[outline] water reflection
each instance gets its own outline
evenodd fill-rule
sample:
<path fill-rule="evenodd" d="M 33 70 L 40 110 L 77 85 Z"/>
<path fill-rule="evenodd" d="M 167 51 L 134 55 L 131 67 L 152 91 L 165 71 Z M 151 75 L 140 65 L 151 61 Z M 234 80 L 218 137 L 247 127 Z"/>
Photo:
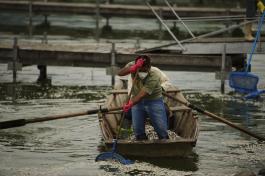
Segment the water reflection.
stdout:
<path fill-rule="evenodd" d="M 264 112 L 264 103 L 263 98 L 265 97 L 260 97 L 260 99 L 254 100 L 247 100 L 242 99 L 242 95 L 230 96 L 230 94 L 217 96 L 217 95 L 208 94 L 208 93 L 205 94 L 197 92 L 198 93 L 192 93 L 186 92 L 186 96 L 191 103 L 201 106 L 204 109 L 230 121 L 238 125 L 242 125 L 243 127 L 247 129 L 253 130 L 257 133 L 261 134 L 265 134 L 264 131 L 256 130 L 265 125 L 265 120 L 263 112 Z M 218 122 L 210 118 L 207 118 L 208 123 Z M 214 128 L 219 126 L 220 125 L 215 126 Z M 222 125 L 219 121 L 218 123 Z M 225 126 L 227 125 L 222 124 Z"/>

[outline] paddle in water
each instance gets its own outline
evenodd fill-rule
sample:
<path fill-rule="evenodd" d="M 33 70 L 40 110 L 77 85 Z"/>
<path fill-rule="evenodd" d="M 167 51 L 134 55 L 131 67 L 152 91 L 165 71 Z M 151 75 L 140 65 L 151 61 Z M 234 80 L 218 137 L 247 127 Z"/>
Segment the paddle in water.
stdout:
<path fill-rule="evenodd" d="M 185 102 L 177 98 L 170 95 L 170 94 L 163 92 L 163 95 L 167 96 L 167 97 L 172 99 L 190 108 L 206 115 L 226 124 L 234 128 L 251 136 L 261 141 L 265 141 L 265 138 L 251 132 L 246 129 L 231 122 L 210 112 L 199 107 L 187 102 Z"/>

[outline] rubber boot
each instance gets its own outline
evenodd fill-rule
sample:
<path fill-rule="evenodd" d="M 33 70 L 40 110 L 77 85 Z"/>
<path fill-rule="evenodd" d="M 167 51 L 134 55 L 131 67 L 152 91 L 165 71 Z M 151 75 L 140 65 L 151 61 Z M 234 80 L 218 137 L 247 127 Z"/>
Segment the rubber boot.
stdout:
<path fill-rule="evenodd" d="M 254 39 L 254 37 L 252 35 L 252 23 L 249 23 L 245 25 L 245 30 L 244 31 L 245 35 L 245 39 L 248 41 L 253 41 Z"/>

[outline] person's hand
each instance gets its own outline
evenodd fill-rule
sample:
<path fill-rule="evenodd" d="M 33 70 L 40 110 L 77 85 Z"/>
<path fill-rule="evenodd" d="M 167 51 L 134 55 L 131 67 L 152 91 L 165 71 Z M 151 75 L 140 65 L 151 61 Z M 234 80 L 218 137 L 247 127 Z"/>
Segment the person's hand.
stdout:
<path fill-rule="evenodd" d="M 262 14 L 265 9 L 265 7 L 262 1 L 258 1 L 257 6 L 258 9 Z"/>
<path fill-rule="evenodd" d="M 130 99 L 128 103 L 126 103 L 123 107 L 123 111 L 125 112 L 127 112 L 132 108 L 133 104 L 133 103 Z"/>
<path fill-rule="evenodd" d="M 135 64 L 130 67 L 130 73 L 135 73 L 137 70 L 138 69 L 142 67 L 144 63 L 144 60 L 141 58 L 137 60 Z"/>

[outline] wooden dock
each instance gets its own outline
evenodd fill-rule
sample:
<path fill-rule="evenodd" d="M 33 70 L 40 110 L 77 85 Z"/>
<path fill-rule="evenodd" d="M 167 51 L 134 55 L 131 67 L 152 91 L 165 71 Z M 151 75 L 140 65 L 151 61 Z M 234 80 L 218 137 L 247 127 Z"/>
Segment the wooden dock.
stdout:
<path fill-rule="evenodd" d="M 110 67 L 111 64 L 112 46 L 110 43 L 100 44 L 78 44 L 73 45 L 57 44 L 46 44 L 27 42 L 19 42 L 18 44 L 19 48 L 18 53 L 18 61 L 24 65 L 42 65 L 65 66 L 88 67 Z M 148 53 L 152 58 L 153 65 L 157 66 L 162 69 L 167 70 L 184 71 L 182 70 L 193 71 L 213 71 L 220 70 L 221 64 L 221 56 L 215 55 L 208 55 L 204 54 L 200 55 L 178 54 L 174 53 L 169 53 L 165 54 L 161 53 L 158 54 L 154 53 Z M 121 67 L 134 59 L 137 55 L 134 48 L 115 47 L 115 65 Z M 14 52 L 13 51 L 13 46 L 11 42 L 7 43 L 0 43 L 0 63 L 8 63 L 13 61 Z"/>
<path fill-rule="evenodd" d="M 113 52 L 112 43 L 98 43 L 76 44 L 51 43 L 47 44 L 32 42 L 20 42 L 17 43 L 19 48 L 18 55 L 19 62 L 25 65 L 42 65 L 65 66 L 88 67 L 109 67 L 111 64 L 111 55 L 115 54 L 115 65 L 121 67 L 130 61 L 132 61 L 137 55 L 135 53 L 136 49 L 123 46 L 115 46 L 115 52 Z M 246 42 L 242 39 L 211 38 L 209 39 L 203 39 L 185 43 L 183 45 L 187 50 L 182 53 L 176 52 L 178 50 L 172 46 L 163 50 L 163 49 L 158 52 L 148 53 L 153 59 L 152 61 L 153 65 L 157 66 L 164 70 L 185 71 L 200 71 L 204 72 L 213 71 L 220 71 L 222 63 L 223 46 L 226 45 L 225 55 L 227 56 L 226 63 L 226 69 L 231 70 L 232 66 L 236 66 L 243 63 L 245 57 L 242 57 L 249 52 L 253 42 Z M 0 42 L 0 62 L 5 63 L 12 62 L 13 58 L 13 47 L 12 40 L 8 42 Z M 264 53 L 265 49 L 265 42 L 263 39 L 257 47 L 258 53 Z"/>
<path fill-rule="evenodd" d="M 97 11 L 97 7 L 96 4 L 84 3 L 68 3 L 48 2 L 34 1 L 32 4 L 32 12 L 36 14 L 52 14 L 57 13 L 72 14 L 95 15 Z M 128 5 L 106 4 L 100 4 L 99 8 L 99 12 L 101 16 L 106 17 L 133 17 L 152 18 L 156 18 L 150 9 L 143 3 L 143 5 Z M 175 7 L 175 11 L 182 17 L 195 17 L 224 16 L 241 15 L 245 15 L 245 9 L 229 8 L 217 8 L 179 7 Z M 0 11 L 8 11 L 25 12 L 29 12 L 29 8 L 30 4 L 29 1 L 14 1 L 0 0 Z M 175 15 L 172 12 L 167 6 L 154 6 L 154 9 L 161 14 L 164 19 L 176 19 Z"/>

